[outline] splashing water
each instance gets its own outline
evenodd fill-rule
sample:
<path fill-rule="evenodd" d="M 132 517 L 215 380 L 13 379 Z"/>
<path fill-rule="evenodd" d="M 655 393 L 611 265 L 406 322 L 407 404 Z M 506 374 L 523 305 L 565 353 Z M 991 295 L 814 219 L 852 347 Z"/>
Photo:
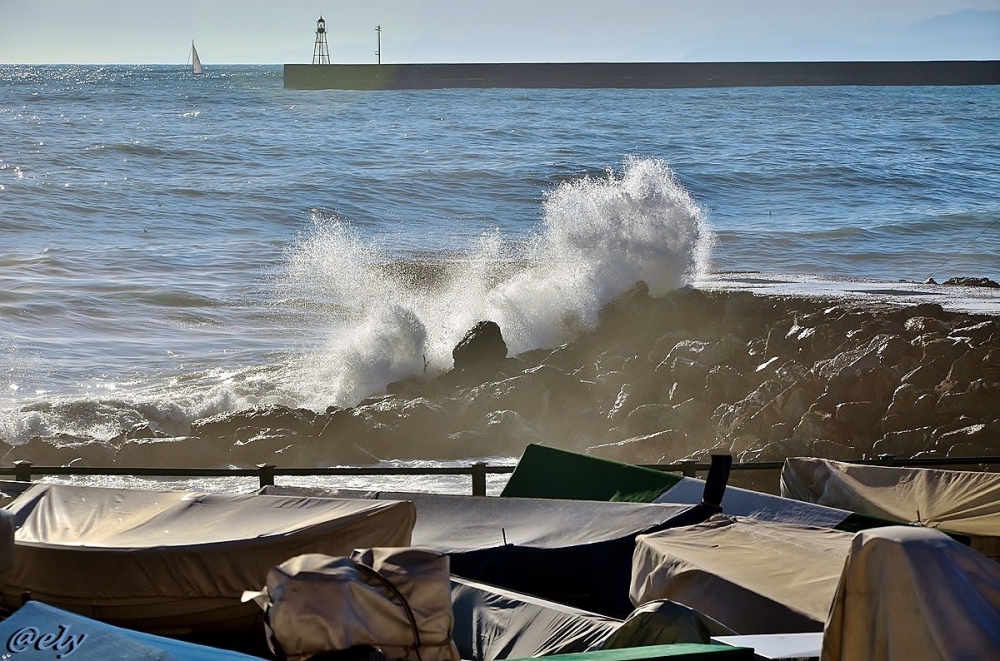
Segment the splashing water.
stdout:
<path fill-rule="evenodd" d="M 593 328 L 601 308 L 642 279 L 654 295 L 663 295 L 707 272 L 712 236 L 701 208 L 682 187 L 665 161 L 632 157 L 625 160 L 622 171 L 563 183 L 545 198 L 542 227 L 530 240 L 517 244 L 505 242 L 498 232 L 486 233 L 466 254 L 435 263 L 393 265 L 379 249 L 369 245 L 341 218 L 316 218 L 313 232 L 292 249 L 283 286 L 293 298 L 335 317 L 325 339 L 295 363 L 288 383 L 304 407 L 322 408 L 329 404 L 352 405 L 397 379 L 449 369 L 452 348 L 478 320 L 489 319 L 499 323 L 511 355 L 536 348 L 557 346 L 583 330 Z"/>

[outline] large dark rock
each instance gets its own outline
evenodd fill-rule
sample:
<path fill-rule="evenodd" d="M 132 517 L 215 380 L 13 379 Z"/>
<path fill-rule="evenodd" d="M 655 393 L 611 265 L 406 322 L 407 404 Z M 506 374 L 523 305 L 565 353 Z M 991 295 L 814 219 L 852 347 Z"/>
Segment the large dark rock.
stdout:
<path fill-rule="evenodd" d="M 454 348 L 452 354 L 455 371 L 463 375 L 487 378 L 495 374 L 499 370 L 507 356 L 507 345 L 503 339 L 499 325 L 492 321 L 480 321 L 472 328 Z"/>

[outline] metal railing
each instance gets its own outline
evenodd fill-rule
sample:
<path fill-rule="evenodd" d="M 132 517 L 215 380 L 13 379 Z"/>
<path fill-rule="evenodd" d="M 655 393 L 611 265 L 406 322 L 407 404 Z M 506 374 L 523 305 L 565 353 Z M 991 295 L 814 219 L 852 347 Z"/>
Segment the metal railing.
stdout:
<path fill-rule="evenodd" d="M 381 467 L 359 466 L 315 468 L 280 467 L 270 464 L 260 464 L 253 468 L 191 468 L 36 466 L 31 462 L 21 460 L 8 467 L 0 466 L 0 475 L 11 476 L 17 481 L 30 482 L 35 476 L 112 476 L 200 478 L 223 477 L 257 477 L 261 488 L 272 485 L 276 476 L 396 476 L 403 475 L 426 476 L 456 476 L 467 475 L 471 477 L 473 496 L 485 496 L 487 491 L 487 474 L 512 474 L 514 465 L 490 465 L 485 462 L 477 462 L 468 466 L 448 467 Z M 875 459 L 850 460 L 844 463 L 901 467 L 947 467 L 1000 465 L 1000 456 L 901 459 L 891 455 L 881 455 Z M 676 472 L 689 477 L 694 477 L 709 470 L 710 462 L 681 461 L 669 464 L 641 464 L 642 467 L 667 472 Z M 784 461 L 739 462 L 731 465 L 731 471 L 781 471 Z"/>

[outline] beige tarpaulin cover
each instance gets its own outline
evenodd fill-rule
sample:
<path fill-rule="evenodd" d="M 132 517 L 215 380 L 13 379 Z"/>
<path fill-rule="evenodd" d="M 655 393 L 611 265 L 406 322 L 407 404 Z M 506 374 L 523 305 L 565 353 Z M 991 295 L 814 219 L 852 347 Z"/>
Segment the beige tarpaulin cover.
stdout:
<path fill-rule="evenodd" d="M 353 557 L 307 554 L 295 557 L 273 568 L 268 574 L 266 584 L 261 592 L 244 594 L 244 599 L 254 599 L 266 612 L 268 625 L 281 657 L 292 661 L 303 661 L 315 655 L 367 645 L 380 649 L 388 659 L 405 659 L 409 661 L 459 661 L 459 653 L 452 639 L 453 623 L 449 564 L 447 555 L 414 548 L 375 548 L 356 552 Z"/>
<path fill-rule="evenodd" d="M 981 536 L 1000 536 L 1000 475 L 979 472 L 858 465 L 814 458 L 790 458 L 785 460 L 781 475 L 781 491 L 784 496 L 905 523 L 920 522 L 926 526 L 961 534 Z"/>
<path fill-rule="evenodd" d="M 914 526 L 891 526 L 858 532 L 851 548 L 824 633 L 821 659 L 825 661 L 920 659 L 1000 659 L 1000 565 L 937 531 Z"/>
<path fill-rule="evenodd" d="M 23 590 L 52 605 L 117 624 L 156 631 L 181 631 L 213 626 L 230 617 L 256 615 L 256 606 L 239 603 L 242 591 L 262 587 L 269 569 L 289 558 L 308 552 L 348 555 L 357 547 L 409 545 L 415 514 L 413 504 L 403 502 L 338 500 L 322 498 L 145 491 L 37 484 L 7 506 L 18 526 L 14 567 L 5 575 L 0 595 L 8 606 L 19 604 Z M 227 607 L 239 611 L 222 613 Z"/>
<path fill-rule="evenodd" d="M 785 633 L 820 631 L 826 619 L 852 538 L 852 534 L 825 528 L 765 522 L 752 519 L 715 516 L 704 523 L 637 537 L 630 595 L 636 606 L 654 599 L 670 599 L 701 612 L 740 634 Z"/>

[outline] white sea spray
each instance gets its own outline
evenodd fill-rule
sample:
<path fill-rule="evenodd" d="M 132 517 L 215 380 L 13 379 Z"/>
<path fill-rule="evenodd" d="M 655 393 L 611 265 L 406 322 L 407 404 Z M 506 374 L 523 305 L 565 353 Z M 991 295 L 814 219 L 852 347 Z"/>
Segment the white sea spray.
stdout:
<path fill-rule="evenodd" d="M 313 319 L 326 335 L 301 358 L 287 376 L 286 386 L 304 406 L 321 409 L 330 404 L 352 405 L 399 379 L 451 368 L 451 349 L 478 320 L 489 319 L 499 324 L 511 355 L 542 347 L 554 347 L 596 324 L 601 308 L 641 280 L 647 283 L 653 295 L 663 295 L 706 272 L 712 236 L 702 209 L 685 190 L 663 160 L 628 157 L 620 171 L 562 183 L 545 198 L 541 226 L 528 241 L 508 242 L 499 231 L 486 232 L 466 252 L 439 265 L 442 273 L 429 284 L 386 268 L 387 256 L 377 246 L 367 242 L 341 217 L 316 217 L 313 230 L 292 248 L 281 288 L 300 305 L 314 308 Z"/>

